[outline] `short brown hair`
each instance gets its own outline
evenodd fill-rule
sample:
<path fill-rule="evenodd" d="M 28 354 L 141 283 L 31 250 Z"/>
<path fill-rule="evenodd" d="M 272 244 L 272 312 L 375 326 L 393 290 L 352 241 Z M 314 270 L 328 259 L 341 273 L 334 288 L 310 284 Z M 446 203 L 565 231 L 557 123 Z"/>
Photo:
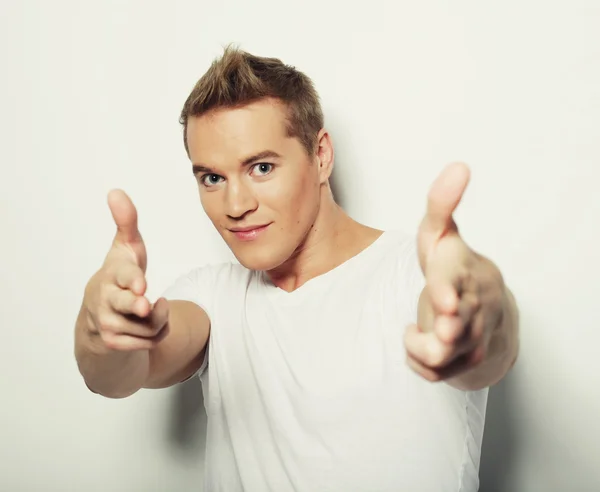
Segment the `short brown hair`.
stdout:
<path fill-rule="evenodd" d="M 258 57 L 228 44 L 221 59 L 215 59 L 209 69 L 199 80 L 186 100 L 181 113 L 180 122 L 183 126 L 183 133 L 185 149 L 189 156 L 187 137 L 187 124 L 190 117 L 203 115 L 212 110 L 220 108 L 236 108 L 266 98 L 275 98 L 283 102 L 288 107 L 288 135 L 299 139 L 309 154 L 316 152 L 316 136 L 325 123 L 318 95 L 310 78 L 276 58 Z"/>

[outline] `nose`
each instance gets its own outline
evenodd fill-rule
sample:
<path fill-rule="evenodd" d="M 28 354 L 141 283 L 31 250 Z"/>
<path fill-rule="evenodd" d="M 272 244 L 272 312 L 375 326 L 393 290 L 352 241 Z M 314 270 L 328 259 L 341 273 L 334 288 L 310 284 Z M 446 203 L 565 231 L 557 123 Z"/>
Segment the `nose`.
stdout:
<path fill-rule="evenodd" d="M 226 202 L 226 214 L 233 219 L 242 219 L 247 213 L 257 209 L 258 203 L 252 191 L 240 180 L 230 180 L 227 187 L 225 200 Z"/>

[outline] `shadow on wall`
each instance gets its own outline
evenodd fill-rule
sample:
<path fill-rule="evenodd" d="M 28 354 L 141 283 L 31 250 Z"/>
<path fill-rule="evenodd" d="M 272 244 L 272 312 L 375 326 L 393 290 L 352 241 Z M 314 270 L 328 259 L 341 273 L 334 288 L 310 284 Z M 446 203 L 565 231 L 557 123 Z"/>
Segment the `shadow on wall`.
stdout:
<path fill-rule="evenodd" d="M 204 405 L 201 381 L 198 377 L 194 377 L 185 383 L 177 385 L 174 388 L 172 399 L 172 409 L 169 422 L 170 426 L 168 436 L 170 443 L 180 452 L 184 454 L 189 454 L 191 459 L 199 454 L 204 455 L 206 439 L 206 414 Z"/>
<path fill-rule="evenodd" d="M 343 209 L 345 210 L 346 203 L 346 199 L 341 186 L 339 185 L 340 177 L 339 178 L 340 172 L 338 166 L 335 164 L 332 173 L 330 177 L 330 185 L 335 202 Z"/>
<path fill-rule="evenodd" d="M 502 381 L 489 390 L 480 468 L 480 492 L 513 492 L 513 485 L 510 481 L 513 475 L 514 465 L 518 457 L 518 446 L 515 431 L 513 408 L 511 404 L 514 400 L 511 384 L 515 375 L 512 370 Z"/>
<path fill-rule="evenodd" d="M 348 201 L 348 191 L 343 184 L 344 182 L 347 186 L 353 175 L 352 171 L 354 168 L 352 142 L 351 136 L 352 132 L 345 125 L 341 115 L 337 115 L 334 108 L 324 108 L 326 116 L 326 122 L 325 126 L 331 136 L 334 150 L 334 164 L 330 180 L 330 185 L 334 199 L 341 208 L 347 211 Z M 338 142 L 344 142 L 339 145 Z"/>

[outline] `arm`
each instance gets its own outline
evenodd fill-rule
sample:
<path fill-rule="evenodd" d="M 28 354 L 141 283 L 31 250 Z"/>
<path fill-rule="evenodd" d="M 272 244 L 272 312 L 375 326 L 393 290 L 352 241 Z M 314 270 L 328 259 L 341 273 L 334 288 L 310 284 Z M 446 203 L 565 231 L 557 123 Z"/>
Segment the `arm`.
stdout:
<path fill-rule="evenodd" d="M 169 324 L 169 333 L 161 343 L 149 353 L 149 371 L 143 387 L 148 388 L 164 388 L 183 381 L 193 375 L 201 366 L 205 356 L 210 329 L 210 321 L 204 310 L 197 305 L 189 301 L 177 300 L 172 300 L 168 302 L 170 307 Z"/>
<path fill-rule="evenodd" d="M 110 398 L 122 398 L 132 395 L 142 388 L 165 388 L 186 379 L 198 370 L 203 360 L 209 333 L 210 322 L 205 312 L 197 305 L 188 301 L 168 301 L 168 323 L 162 339 L 157 342 L 154 347 L 144 350 L 126 351 L 116 350 L 108 346 L 96 331 L 84 306 L 80 311 L 75 327 L 75 354 L 79 369 L 89 389 L 94 392 Z"/>
<path fill-rule="evenodd" d="M 93 324 L 86 309 L 83 305 L 78 314 L 75 329 L 75 356 L 79 371 L 83 377 L 86 385 L 93 392 L 111 398 L 124 398 L 136 392 L 142 385 L 148 374 L 149 362 L 148 350 L 142 350 L 130 352 L 124 352 L 112 350 L 105 345 L 100 336 L 93 328 Z"/>
<path fill-rule="evenodd" d="M 146 296 L 147 284 L 145 274 L 147 262 L 146 247 L 137 226 L 137 210 L 127 195 L 121 190 L 112 190 L 107 199 L 117 228 L 115 238 L 102 266 L 86 284 L 82 305 L 75 324 L 75 355 L 79 369 L 89 390 L 113 398 L 127 397 L 142 388 L 163 388 L 184 379 L 200 367 L 208 337 L 210 323 L 206 312 L 193 302 L 184 300 L 168 301 L 162 296 L 152 306 Z"/>

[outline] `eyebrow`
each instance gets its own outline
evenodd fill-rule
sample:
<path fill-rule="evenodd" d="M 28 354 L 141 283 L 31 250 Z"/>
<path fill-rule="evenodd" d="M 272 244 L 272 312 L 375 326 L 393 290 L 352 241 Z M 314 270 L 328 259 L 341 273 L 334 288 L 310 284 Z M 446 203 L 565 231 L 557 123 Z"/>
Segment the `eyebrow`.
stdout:
<path fill-rule="evenodd" d="M 241 167 L 247 166 L 263 159 L 270 158 L 278 158 L 282 157 L 276 152 L 271 150 L 265 150 L 258 153 L 245 158 L 241 162 Z M 193 163 L 192 169 L 194 174 L 201 173 L 205 173 L 218 174 L 212 169 L 202 164 L 198 163 Z"/>

